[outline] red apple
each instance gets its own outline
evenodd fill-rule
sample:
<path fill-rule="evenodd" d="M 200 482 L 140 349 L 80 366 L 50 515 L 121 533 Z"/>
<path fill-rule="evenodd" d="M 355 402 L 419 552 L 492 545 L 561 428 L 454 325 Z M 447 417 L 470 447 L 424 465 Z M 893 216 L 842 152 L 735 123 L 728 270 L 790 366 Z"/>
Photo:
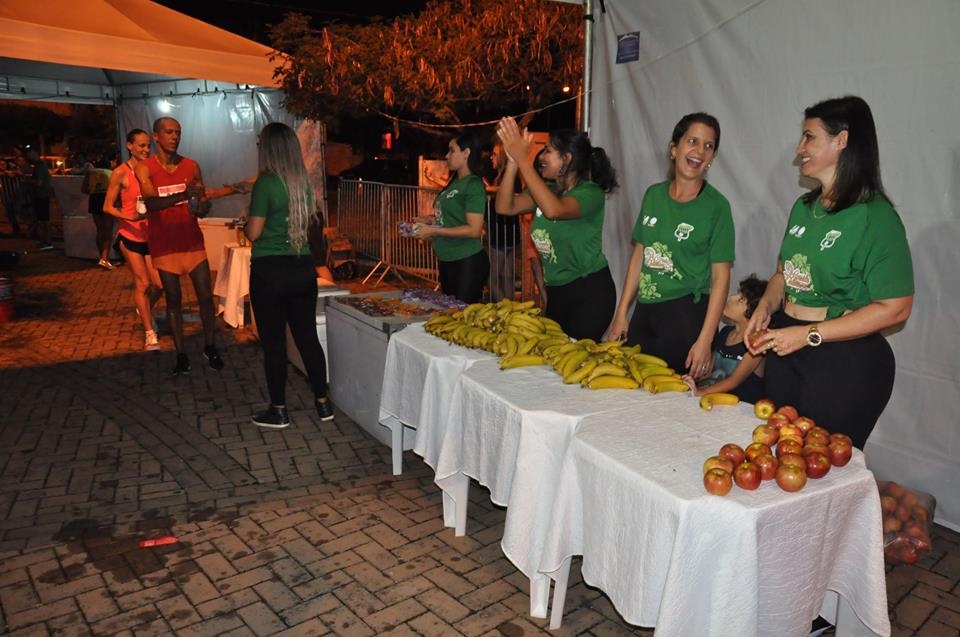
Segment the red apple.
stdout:
<path fill-rule="evenodd" d="M 788 453 L 802 455 L 802 445 L 794 440 L 789 439 L 787 440 L 781 440 L 776 447 L 776 457 L 782 461 L 782 455 Z"/>
<path fill-rule="evenodd" d="M 787 464 L 780 464 L 776 472 L 775 478 L 779 487 L 785 491 L 790 492 L 794 492 L 800 490 L 805 486 L 807 478 L 804 469 L 798 466 Z"/>
<path fill-rule="evenodd" d="M 768 399 L 762 399 L 755 402 L 754 409 L 755 416 L 762 420 L 767 420 L 776 410 L 774 403 Z"/>
<path fill-rule="evenodd" d="M 759 442 L 769 446 L 775 444 L 779 438 L 779 432 L 776 428 L 766 424 L 762 424 L 753 429 L 752 440 L 755 442 Z"/>
<path fill-rule="evenodd" d="M 802 443 L 804 436 L 804 432 L 799 428 L 792 424 L 785 424 L 780 427 L 780 434 L 781 438 L 786 437 L 797 437 Z"/>
<path fill-rule="evenodd" d="M 765 480 L 773 479 L 775 476 L 777 468 L 779 464 L 776 458 L 772 455 L 762 455 L 755 458 L 754 462 L 760 470 L 762 479 Z"/>
<path fill-rule="evenodd" d="M 826 454 L 819 451 L 814 451 L 805 455 L 806 471 L 809 478 L 816 479 L 821 478 L 829 472 L 831 465 L 830 461 Z"/>
<path fill-rule="evenodd" d="M 911 508 L 911 509 L 919 504 L 918 498 L 912 491 L 906 490 L 900 500 L 900 504 L 907 507 Z"/>
<path fill-rule="evenodd" d="M 831 442 L 840 441 L 844 442 L 852 447 L 853 445 L 853 441 L 848 435 L 840 433 L 834 433 L 830 435 Z"/>
<path fill-rule="evenodd" d="M 925 523 L 929 520 L 929 511 L 923 506 L 918 505 L 913 507 L 912 513 L 912 517 L 920 522 Z M 883 502 L 883 498 L 881 498 L 881 502 Z"/>
<path fill-rule="evenodd" d="M 787 405 L 789 406 L 783 406 L 778 409 L 776 413 L 781 413 L 785 415 L 792 423 L 799 415 L 798 411 L 795 407 Z"/>
<path fill-rule="evenodd" d="M 712 468 L 704 475 L 703 482 L 708 493 L 721 496 L 725 495 L 731 490 L 733 482 L 730 473 L 718 468 Z"/>
<path fill-rule="evenodd" d="M 761 473 L 759 467 L 752 462 L 743 462 L 734 470 L 734 480 L 738 487 L 747 490 L 755 490 L 760 485 L 761 479 Z"/>
<path fill-rule="evenodd" d="M 714 468 L 719 468 L 732 474 L 735 465 L 730 459 L 720 456 L 711 456 L 704 462 L 703 469 L 704 474 Z"/>
<path fill-rule="evenodd" d="M 822 453 L 826 456 L 828 456 L 828 448 L 826 445 L 812 444 L 808 443 L 804 445 L 802 451 L 802 455 L 806 456 L 808 454 L 814 452 L 818 452 Z"/>
<path fill-rule="evenodd" d="M 899 501 L 902 497 L 905 492 L 905 488 L 897 483 L 891 481 L 886 484 L 885 489 L 885 494 L 890 496 L 894 498 Z"/>
<path fill-rule="evenodd" d="M 779 429 L 782 425 L 789 424 L 789 420 L 786 415 L 779 413 L 775 413 L 767 420 L 767 424 Z"/>
<path fill-rule="evenodd" d="M 881 496 L 881 505 L 882 511 L 884 515 L 888 515 L 892 513 L 897 509 L 898 503 L 896 499 L 889 496 Z"/>
<path fill-rule="evenodd" d="M 792 464 L 806 471 L 806 461 L 802 455 L 793 453 L 785 453 L 780 455 L 778 459 L 780 466 Z"/>
<path fill-rule="evenodd" d="M 829 435 L 823 429 L 815 428 L 806 434 L 805 439 L 806 444 L 812 444 L 825 447 L 828 446 L 831 441 Z"/>
<path fill-rule="evenodd" d="M 788 441 L 792 441 L 798 444 L 802 447 L 805 445 L 805 440 L 801 437 L 791 433 L 792 434 L 786 435 L 781 435 L 778 441 L 778 444 Z"/>
<path fill-rule="evenodd" d="M 752 462 L 756 456 L 764 454 L 772 454 L 771 448 L 768 445 L 761 442 L 754 442 L 746 447 L 745 452 L 746 460 Z"/>
<path fill-rule="evenodd" d="M 829 439 L 830 432 L 826 429 L 818 425 L 813 427 L 809 433 L 817 432 L 824 435 Z"/>
<path fill-rule="evenodd" d="M 734 464 L 734 466 L 738 465 L 744 461 L 745 457 L 745 452 L 739 445 L 732 443 L 727 443 L 720 448 L 718 455 L 729 458 Z"/>
<path fill-rule="evenodd" d="M 851 460 L 853 447 L 851 445 L 841 440 L 834 440 L 828 447 L 828 454 L 831 462 L 834 466 L 843 467 Z"/>
<path fill-rule="evenodd" d="M 806 416 L 800 416 L 792 421 L 792 425 L 800 429 L 803 435 L 807 435 L 816 426 L 814 421 Z"/>
<path fill-rule="evenodd" d="M 906 522 L 910 520 L 912 513 L 912 509 L 901 504 L 897 508 L 895 514 L 902 522 Z"/>
<path fill-rule="evenodd" d="M 901 521 L 895 516 L 891 516 L 883 518 L 883 533 L 896 533 L 901 529 L 902 525 Z"/>

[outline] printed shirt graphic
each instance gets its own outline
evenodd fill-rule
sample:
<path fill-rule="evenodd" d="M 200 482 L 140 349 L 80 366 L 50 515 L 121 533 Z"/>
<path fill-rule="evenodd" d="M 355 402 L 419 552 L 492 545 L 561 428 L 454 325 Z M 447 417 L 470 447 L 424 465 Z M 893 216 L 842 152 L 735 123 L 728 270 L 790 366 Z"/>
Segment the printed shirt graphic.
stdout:
<path fill-rule="evenodd" d="M 696 199 L 682 203 L 672 200 L 669 195 L 669 182 L 661 182 L 647 189 L 632 235 L 633 239 L 644 247 L 644 260 L 638 287 L 638 303 L 654 303 L 693 295 L 697 301 L 702 294 L 710 293 L 711 267 L 713 263 L 733 262 L 735 253 L 734 230 L 732 215 L 728 200 L 707 182 Z"/>
<path fill-rule="evenodd" d="M 806 307 L 828 307 L 827 318 L 834 318 L 849 310 L 855 310 L 875 300 L 913 295 L 914 288 L 911 256 L 902 223 L 897 213 L 885 199 L 878 196 L 865 203 L 858 203 L 835 214 L 828 214 L 819 201 L 809 204 L 798 198 L 792 209 L 780 250 L 787 300 Z"/>
<path fill-rule="evenodd" d="M 437 222 L 444 227 L 455 227 L 467 224 L 467 213 L 486 214 L 486 196 L 484 184 L 480 177 L 472 174 L 457 179 L 447 186 L 437 197 L 435 205 L 437 210 Z M 439 260 L 444 261 L 457 261 L 471 256 L 483 250 L 481 238 L 454 238 L 437 236 L 432 239 L 434 249 Z"/>
<path fill-rule="evenodd" d="M 535 212 L 531 236 L 542 261 L 545 285 L 559 286 L 594 273 L 607 266 L 607 261 L 602 251 L 602 236 L 605 194 L 597 184 L 584 180 L 562 196 L 571 196 L 578 201 L 580 208 L 580 218 L 568 220 L 551 220 L 544 217 L 538 208 Z"/>

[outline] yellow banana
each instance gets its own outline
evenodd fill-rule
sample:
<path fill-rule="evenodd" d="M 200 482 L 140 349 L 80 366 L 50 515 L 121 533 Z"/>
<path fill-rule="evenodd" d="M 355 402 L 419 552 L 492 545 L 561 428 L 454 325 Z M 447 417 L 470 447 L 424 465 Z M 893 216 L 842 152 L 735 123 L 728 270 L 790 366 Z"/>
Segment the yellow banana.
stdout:
<path fill-rule="evenodd" d="M 539 340 L 537 337 L 530 337 L 524 341 L 518 349 L 517 354 L 528 354 L 532 350 Z"/>
<path fill-rule="evenodd" d="M 640 367 L 640 374 L 643 380 L 645 380 L 651 376 L 658 375 L 670 375 L 675 372 L 672 368 L 654 365 L 649 365 Z"/>
<path fill-rule="evenodd" d="M 616 365 L 609 363 L 600 363 L 587 377 L 588 382 L 598 377 L 605 376 L 611 376 L 626 377 L 627 373 L 624 369 Z"/>
<path fill-rule="evenodd" d="M 563 377 L 563 383 L 568 384 L 574 384 L 579 383 L 591 373 L 598 363 L 596 361 L 586 360 L 581 366 Z"/>
<path fill-rule="evenodd" d="M 685 392 L 690 390 L 690 388 L 686 383 L 681 381 L 672 380 L 654 384 L 651 393 L 655 394 L 667 392 Z"/>
<path fill-rule="evenodd" d="M 635 360 L 628 358 L 626 362 L 627 362 L 627 368 L 629 372 L 631 377 L 638 382 L 642 384 L 643 380 L 644 380 L 640 372 L 640 366 Z"/>
<path fill-rule="evenodd" d="M 609 389 L 613 388 L 626 389 L 636 389 L 639 385 L 634 379 L 623 376 L 603 375 L 594 378 L 588 382 L 586 386 L 591 389 Z"/>
<path fill-rule="evenodd" d="M 565 355 L 560 364 L 560 369 L 558 370 L 561 376 L 565 377 L 578 369 L 589 356 L 588 352 L 581 350 L 574 350 Z"/>
<path fill-rule="evenodd" d="M 737 405 L 740 401 L 739 397 L 733 394 L 727 393 L 715 393 L 705 395 L 700 398 L 700 407 L 705 410 L 709 411 L 716 405 Z"/>
<path fill-rule="evenodd" d="M 559 323 L 554 320 L 547 317 L 541 317 L 540 320 L 549 331 L 552 327 L 554 331 L 558 331 L 562 332 L 563 330 Z"/>
<path fill-rule="evenodd" d="M 653 387 L 660 383 L 683 380 L 682 378 L 674 373 L 670 375 L 658 375 L 650 376 L 643 380 L 641 384 L 644 390 L 655 394 Z"/>
<path fill-rule="evenodd" d="M 623 341 L 608 341 L 592 346 L 592 351 L 597 352 L 605 352 L 615 348 L 619 348 L 623 343 Z"/>
<path fill-rule="evenodd" d="M 642 365 L 654 365 L 662 367 L 668 367 L 667 363 L 664 359 L 645 353 L 634 353 L 633 358 Z"/>
<path fill-rule="evenodd" d="M 534 308 L 535 302 L 532 300 L 527 300 L 529 301 L 519 302 L 511 301 L 512 305 L 512 310 L 516 312 L 516 311 L 520 311 L 527 310 Z"/>
<path fill-rule="evenodd" d="M 576 342 L 583 346 L 588 347 L 594 345 L 596 345 L 596 341 L 592 340 L 594 339 L 584 338 L 585 339 L 580 339 Z"/>
<path fill-rule="evenodd" d="M 504 357 L 500 362 L 500 368 L 505 370 L 519 367 L 543 365 L 546 361 L 542 356 L 530 354 L 520 354 Z"/>

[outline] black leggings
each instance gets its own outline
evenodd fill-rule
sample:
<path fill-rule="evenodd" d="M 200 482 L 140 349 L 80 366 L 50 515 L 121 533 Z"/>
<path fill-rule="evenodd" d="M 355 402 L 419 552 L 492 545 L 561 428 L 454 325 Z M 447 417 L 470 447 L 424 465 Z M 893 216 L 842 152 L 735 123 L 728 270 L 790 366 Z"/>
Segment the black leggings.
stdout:
<path fill-rule="evenodd" d="M 450 295 L 465 303 L 472 303 L 479 302 L 482 298 L 483 288 L 489 276 L 490 266 L 487 254 L 481 250 L 475 254 L 455 261 L 439 261 L 438 266 L 441 291 L 445 294 Z"/>
<path fill-rule="evenodd" d="M 312 256 L 300 256 L 267 256 L 254 258 L 251 263 L 250 298 L 264 355 L 264 366 L 271 405 L 285 405 L 285 389 L 287 376 L 286 327 L 289 323 L 291 333 L 304 364 L 315 398 L 327 397 L 326 359 L 316 331 L 316 307 L 318 290 Z"/>
<path fill-rule="evenodd" d="M 833 433 L 844 433 L 851 437 L 855 446 L 862 449 L 891 396 L 895 373 L 895 358 L 889 345 L 882 335 L 876 333 L 858 339 L 824 343 L 818 347 L 805 347 L 783 358 L 769 352 L 766 357 L 765 378 L 767 396 L 777 405 L 794 405 L 801 415 L 807 416 Z M 781 328 L 812 323 L 792 318 L 781 311 L 772 317 L 772 327 Z"/>
<path fill-rule="evenodd" d="M 709 295 L 704 295 L 695 303 L 692 294 L 677 299 L 649 304 L 636 303 L 628 329 L 627 341 L 630 345 L 639 344 L 644 352 L 663 358 L 669 366 L 679 373 L 686 372 L 686 360 L 690 349 L 701 333 L 709 301 Z"/>
<path fill-rule="evenodd" d="M 616 288 L 608 266 L 598 271 L 560 286 L 546 286 L 547 298 L 546 316 L 558 322 L 567 334 L 576 339 L 589 338 L 599 342 L 602 338 L 612 319 L 616 303 Z"/>
<path fill-rule="evenodd" d="M 102 256 L 104 252 L 109 250 L 110 246 L 113 241 L 115 218 L 103 211 L 106 193 L 95 193 L 88 196 L 88 211 L 92 215 L 96 230 L 96 243 L 98 256 Z"/>

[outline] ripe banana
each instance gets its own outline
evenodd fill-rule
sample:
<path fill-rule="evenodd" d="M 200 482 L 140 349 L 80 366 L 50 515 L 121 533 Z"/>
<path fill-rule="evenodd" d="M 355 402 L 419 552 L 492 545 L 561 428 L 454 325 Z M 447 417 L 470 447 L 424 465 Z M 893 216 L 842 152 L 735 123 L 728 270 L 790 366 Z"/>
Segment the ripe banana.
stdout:
<path fill-rule="evenodd" d="M 632 357 L 642 365 L 654 365 L 662 367 L 668 367 L 667 363 L 664 359 L 648 354 L 640 352 L 641 353 L 634 353 Z"/>
<path fill-rule="evenodd" d="M 644 381 L 651 376 L 658 375 L 670 375 L 675 372 L 672 368 L 654 365 L 648 365 L 646 366 L 641 366 L 640 371 L 640 375 Z"/>
<path fill-rule="evenodd" d="M 667 392 L 685 392 L 690 390 L 690 387 L 682 381 L 672 380 L 658 383 L 653 385 L 651 393 L 655 394 Z"/>
<path fill-rule="evenodd" d="M 582 365 L 589 355 L 586 351 L 577 349 L 567 353 L 561 360 L 558 366 L 558 372 L 564 377 L 572 373 Z"/>
<path fill-rule="evenodd" d="M 530 354 L 516 354 L 518 355 L 509 356 L 502 358 L 500 364 L 500 368 L 504 370 L 509 369 L 526 366 L 544 365 L 546 361 L 542 356 Z"/>
<path fill-rule="evenodd" d="M 598 377 L 605 376 L 610 376 L 627 377 L 627 372 L 622 367 L 609 363 L 599 363 L 587 377 L 588 382 Z"/>
<path fill-rule="evenodd" d="M 579 383 L 591 373 L 598 364 L 596 361 L 588 360 L 581 364 L 581 366 L 563 377 L 563 384 L 574 384 Z"/>
<path fill-rule="evenodd" d="M 591 389 L 606 389 L 610 388 L 627 389 L 636 389 L 639 385 L 634 379 L 623 376 L 607 375 L 602 375 L 589 380 L 586 386 Z"/>
<path fill-rule="evenodd" d="M 737 405 L 740 401 L 739 397 L 733 394 L 727 393 L 715 393 L 705 395 L 700 398 L 700 407 L 705 410 L 709 411 L 716 405 Z"/>
<path fill-rule="evenodd" d="M 524 341 L 518 349 L 517 354 L 528 354 L 540 340 L 536 337 L 530 337 Z"/>
<path fill-rule="evenodd" d="M 643 380 L 642 385 L 643 389 L 654 394 L 654 387 L 659 384 L 674 381 L 683 381 L 678 375 L 673 374 L 671 375 L 658 375 L 650 376 Z"/>

